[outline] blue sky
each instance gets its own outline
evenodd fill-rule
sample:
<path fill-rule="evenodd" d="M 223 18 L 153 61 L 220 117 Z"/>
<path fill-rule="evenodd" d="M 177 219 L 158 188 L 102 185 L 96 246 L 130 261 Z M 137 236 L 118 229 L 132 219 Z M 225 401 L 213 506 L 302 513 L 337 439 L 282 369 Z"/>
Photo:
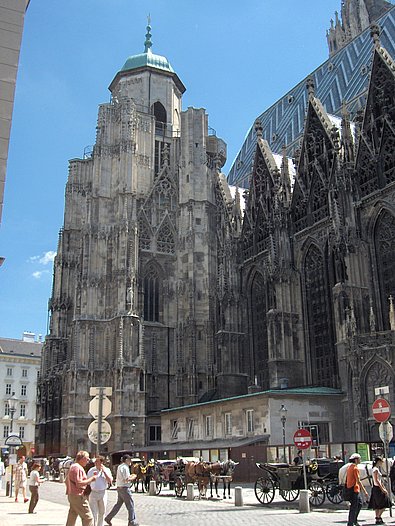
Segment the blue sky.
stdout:
<path fill-rule="evenodd" d="M 153 52 L 166 56 L 187 88 L 183 98 L 183 106 L 205 107 L 209 115 L 209 124 L 228 144 L 228 161 L 223 170 L 227 173 L 254 119 L 328 57 L 325 33 L 336 9 L 340 9 L 340 0 L 245 0 L 201 0 L 197 2 L 185 0 L 32 0 L 26 16 L 17 83 L 0 239 L 0 255 L 7 258 L 0 270 L 0 337 L 20 338 L 25 330 L 46 335 L 47 307 L 52 285 L 52 263 L 63 218 L 65 188 L 69 159 L 83 156 L 84 148 L 94 143 L 98 104 L 109 101 L 108 86 L 128 56 L 143 52 L 147 13 L 151 14 Z"/>

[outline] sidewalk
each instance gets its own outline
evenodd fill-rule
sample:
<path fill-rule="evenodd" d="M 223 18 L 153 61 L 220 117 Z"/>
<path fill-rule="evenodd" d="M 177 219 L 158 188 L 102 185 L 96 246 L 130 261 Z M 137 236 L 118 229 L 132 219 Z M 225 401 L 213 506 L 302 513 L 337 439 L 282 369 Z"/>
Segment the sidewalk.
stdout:
<path fill-rule="evenodd" d="M 341 509 L 329 508 L 314 509 L 310 514 L 299 514 L 297 503 L 293 505 L 286 505 L 282 499 L 267 507 L 262 506 L 252 500 L 251 489 L 245 488 L 245 507 L 234 507 L 234 500 L 200 500 L 188 501 L 184 499 L 176 499 L 173 494 L 155 497 L 144 494 L 133 494 L 136 507 L 137 520 L 141 526 L 205 526 L 209 525 L 222 526 L 346 526 L 347 522 L 348 511 L 345 507 Z M 65 526 L 68 512 L 68 507 L 63 485 L 54 482 L 46 484 L 42 489 L 39 502 L 37 506 L 37 514 L 28 514 L 28 503 L 19 502 L 15 503 L 13 498 L 6 497 L 4 490 L 0 490 L 0 526 Z M 374 512 L 365 508 L 360 513 L 359 522 L 364 526 L 371 526 L 375 525 Z M 114 526 L 126 526 L 128 517 L 124 507 L 112 522 Z M 114 504 L 117 495 L 115 491 L 109 491 L 109 500 L 107 510 Z M 390 519 L 388 509 L 384 515 L 384 521 L 389 525 L 395 525 L 394 517 Z M 79 518 L 75 526 L 82 525 Z"/>

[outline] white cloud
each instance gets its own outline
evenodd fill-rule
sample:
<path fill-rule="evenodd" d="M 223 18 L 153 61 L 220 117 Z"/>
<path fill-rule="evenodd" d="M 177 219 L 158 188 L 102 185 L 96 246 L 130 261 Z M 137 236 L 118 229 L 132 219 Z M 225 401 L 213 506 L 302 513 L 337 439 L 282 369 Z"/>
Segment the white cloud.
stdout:
<path fill-rule="evenodd" d="M 56 252 L 52 251 L 48 251 L 43 254 L 44 255 L 38 256 L 31 256 L 28 260 L 29 262 L 34 263 L 38 262 L 42 265 L 46 265 L 53 262 L 56 255 Z"/>
<path fill-rule="evenodd" d="M 44 270 L 42 271 L 36 271 L 32 273 L 32 275 L 36 280 L 41 279 L 41 277 L 45 274 L 49 274 L 49 272 L 48 270 Z"/>
<path fill-rule="evenodd" d="M 52 251 L 47 251 L 39 260 L 40 263 L 44 265 L 46 265 L 49 263 L 53 262 L 56 255 L 56 252 Z"/>

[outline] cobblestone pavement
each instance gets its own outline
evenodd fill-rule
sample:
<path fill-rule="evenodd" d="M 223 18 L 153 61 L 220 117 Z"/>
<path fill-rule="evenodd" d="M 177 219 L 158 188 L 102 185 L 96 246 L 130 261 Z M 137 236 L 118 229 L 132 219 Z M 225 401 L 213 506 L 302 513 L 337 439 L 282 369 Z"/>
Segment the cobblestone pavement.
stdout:
<path fill-rule="evenodd" d="M 347 525 L 348 508 L 344 505 L 337 508 L 326 503 L 323 507 L 315 510 L 308 514 L 299 514 L 297 503 L 286 503 L 281 499 L 277 499 L 268 507 L 261 506 L 256 499 L 251 484 L 243 488 L 244 507 L 235 507 L 233 499 L 228 500 L 196 500 L 176 499 L 172 493 L 168 492 L 152 498 L 146 494 L 134 494 L 137 518 L 141 526 L 200 526 L 207 525 L 222 526 L 244 525 L 253 526 L 302 526 Z M 4 490 L 0 492 L 0 526 L 56 526 L 65 525 L 68 507 L 63 484 L 56 482 L 45 482 L 40 489 L 40 500 L 36 509 L 38 513 L 30 516 L 27 512 L 27 504 L 15 503 L 13 499 L 4 496 Z M 375 524 L 372 510 L 362 509 L 359 522 L 367 526 Z M 127 512 L 123 507 L 113 522 L 113 526 L 127 526 Z M 108 510 L 116 500 L 116 491 L 110 490 L 109 495 Z M 390 518 L 388 510 L 384 515 L 384 519 L 387 524 L 395 525 L 395 519 Z"/>

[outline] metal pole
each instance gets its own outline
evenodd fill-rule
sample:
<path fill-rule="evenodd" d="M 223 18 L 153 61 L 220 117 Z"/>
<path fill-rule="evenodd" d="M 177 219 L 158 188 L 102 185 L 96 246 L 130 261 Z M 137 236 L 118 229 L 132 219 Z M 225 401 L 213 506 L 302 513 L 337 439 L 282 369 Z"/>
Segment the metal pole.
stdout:
<path fill-rule="evenodd" d="M 13 430 L 13 422 L 15 410 L 16 410 L 15 407 L 13 408 L 9 408 L 11 418 L 10 427 L 10 434 L 12 434 Z M 11 498 L 13 495 L 12 488 L 13 490 L 13 464 L 11 464 L 11 477 L 10 484 L 9 497 Z M 10 455 L 14 455 L 14 448 L 12 445 L 10 448 Z"/>
<path fill-rule="evenodd" d="M 281 417 L 282 424 L 282 428 L 283 446 L 283 458 L 284 464 L 286 461 L 286 457 L 285 434 L 285 429 L 286 417 L 284 416 Z"/>
<path fill-rule="evenodd" d="M 392 518 L 392 496 L 391 481 L 389 477 L 388 451 L 387 446 L 388 445 L 387 434 L 386 421 L 382 426 L 383 432 L 384 454 L 385 455 L 386 465 L 387 483 L 388 487 L 388 491 L 390 503 L 390 515 Z"/>
<path fill-rule="evenodd" d="M 307 490 L 308 489 L 307 484 L 307 480 L 306 463 L 306 451 L 307 450 L 303 449 L 303 466 L 304 484 L 305 490 Z"/>
<path fill-rule="evenodd" d="M 98 431 L 97 435 L 96 452 L 96 457 L 100 455 L 101 443 L 102 426 L 103 414 L 103 405 L 104 387 L 99 387 L 99 394 L 98 421 Z"/>

